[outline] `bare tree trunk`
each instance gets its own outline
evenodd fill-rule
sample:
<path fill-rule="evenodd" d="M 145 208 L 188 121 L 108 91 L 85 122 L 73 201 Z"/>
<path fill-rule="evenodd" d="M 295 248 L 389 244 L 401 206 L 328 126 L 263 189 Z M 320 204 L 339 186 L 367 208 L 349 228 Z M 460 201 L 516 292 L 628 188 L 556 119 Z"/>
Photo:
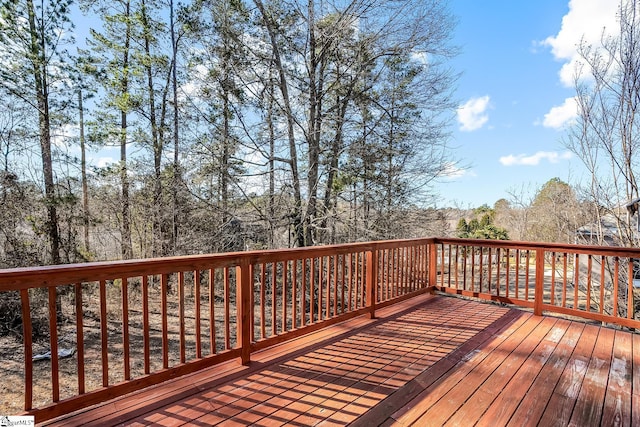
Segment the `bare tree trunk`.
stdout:
<path fill-rule="evenodd" d="M 170 27 L 172 50 L 172 59 L 171 74 L 172 86 L 173 108 L 173 135 L 174 149 L 173 168 L 172 191 L 172 229 L 170 247 L 175 255 L 178 250 L 179 217 L 178 188 L 181 177 L 179 158 L 179 117 L 177 71 L 177 62 L 178 40 L 175 33 L 174 4 L 173 0 L 170 0 Z"/>
<path fill-rule="evenodd" d="M 88 186 L 86 170 L 86 145 L 84 129 L 84 114 L 82 90 L 78 89 L 78 96 L 79 122 L 81 158 L 81 170 L 82 192 L 83 214 L 83 229 L 85 252 L 90 253 L 89 229 L 90 221 L 89 203 L 88 196 Z"/>
<path fill-rule="evenodd" d="M 49 102 L 49 91 L 45 67 L 46 67 L 45 41 L 42 37 L 38 37 L 35 12 L 33 0 L 27 0 L 26 4 L 28 9 L 33 69 L 37 102 L 39 125 L 39 138 L 41 149 L 41 157 L 43 168 L 43 175 L 45 187 L 45 202 L 48 214 L 47 228 L 52 264 L 60 264 L 60 243 L 54 179 L 53 174 L 51 146 Z"/>
<path fill-rule="evenodd" d="M 285 72 L 276 38 L 275 29 L 275 25 L 272 19 L 267 13 L 261 0 L 254 0 L 254 1 L 262 16 L 268 31 L 273 51 L 275 63 L 279 76 L 279 86 L 283 99 L 285 114 L 287 122 L 287 127 L 290 157 L 289 162 L 291 170 L 294 195 L 294 210 L 291 216 L 293 221 L 295 235 L 298 247 L 305 246 L 305 238 L 304 227 L 302 219 L 302 201 L 298 168 L 297 150 L 296 146 L 294 128 L 294 119 L 288 92 L 288 85 Z"/>
<path fill-rule="evenodd" d="M 121 180 L 121 214 L 122 218 L 121 231 L 121 254 L 123 259 L 130 259 L 133 255 L 131 229 L 129 187 L 129 183 L 127 171 L 127 112 L 124 108 L 121 112 L 120 154 L 121 170 L 120 176 Z M 129 53 L 131 37 L 131 24 L 129 19 L 127 19 L 124 49 L 123 50 L 123 64 L 122 62 L 123 75 L 121 81 L 121 93 L 126 94 L 129 89 L 128 67 L 129 65 Z M 130 18 L 130 2 L 126 1 L 125 16 Z"/>

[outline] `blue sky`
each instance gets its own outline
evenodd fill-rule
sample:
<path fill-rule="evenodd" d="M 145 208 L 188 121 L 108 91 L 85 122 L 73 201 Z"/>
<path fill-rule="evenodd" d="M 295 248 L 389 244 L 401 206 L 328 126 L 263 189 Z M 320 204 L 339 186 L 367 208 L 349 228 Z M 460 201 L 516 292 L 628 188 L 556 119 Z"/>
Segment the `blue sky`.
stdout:
<path fill-rule="evenodd" d="M 575 185 L 585 176 L 580 160 L 567 151 L 562 142 L 576 113 L 571 84 L 576 57 L 575 47 L 582 38 L 593 43 L 598 42 L 604 28 L 615 28 L 616 1 L 610 0 L 571 0 L 501 1 L 453 0 L 450 7 L 459 20 L 454 40 L 462 51 L 452 65 L 463 73 L 458 83 L 456 98 L 459 102 L 452 143 L 459 158 L 470 167 L 454 178 L 447 179 L 436 188 L 440 194 L 438 206 L 476 207 L 485 203 L 491 206 L 500 198 L 510 198 L 510 193 L 524 194 L 528 198 L 543 184 L 554 176 Z"/>

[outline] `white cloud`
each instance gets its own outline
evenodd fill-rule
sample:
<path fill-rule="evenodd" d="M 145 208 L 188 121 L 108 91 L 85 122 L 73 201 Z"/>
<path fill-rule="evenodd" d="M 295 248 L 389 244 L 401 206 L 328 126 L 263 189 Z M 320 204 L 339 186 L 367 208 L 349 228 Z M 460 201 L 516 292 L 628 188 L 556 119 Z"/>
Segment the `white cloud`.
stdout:
<path fill-rule="evenodd" d="M 554 152 L 540 151 L 528 156 L 524 154 L 503 156 L 499 160 L 502 165 L 507 166 L 523 165 L 530 166 L 535 166 L 545 159 L 551 163 L 557 163 L 562 160 L 569 160 L 572 156 L 571 152 L 566 151 L 562 153 Z"/>
<path fill-rule="evenodd" d="M 472 98 L 462 105 L 457 110 L 457 118 L 460 125 L 460 131 L 473 131 L 479 129 L 488 121 L 489 117 L 486 111 L 489 107 L 490 97 L 486 94 L 484 97 Z"/>
<path fill-rule="evenodd" d="M 544 127 L 556 129 L 562 129 L 567 126 L 574 124 L 578 114 L 577 97 L 566 98 L 562 105 L 552 107 L 548 113 L 544 115 L 544 119 L 542 123 Z"/>
<path fill-rule="evenodd" d="M 97 159 L 97 167 L 101 168 L 112 165 L 113 164 L 117 162 L 111 157 L 101 157 Z"/>
<path fill-rule="evenodd" d="M 559 73 L 562 84 L 568 87 L 573 87 L 576 67 L 579 62 L 577 47 L 582 41 L 589 45 L 599 46 L 604 32 L 611 34 L 619 26 L 615 19 L 619 1 L 609 0 L 570 0 L 569 5 L 569 12 L 563 17 L 560 31 L 554 36 L 547 37 L 541 44 L 550 47 L 555 58 L 564 63 Z"/>

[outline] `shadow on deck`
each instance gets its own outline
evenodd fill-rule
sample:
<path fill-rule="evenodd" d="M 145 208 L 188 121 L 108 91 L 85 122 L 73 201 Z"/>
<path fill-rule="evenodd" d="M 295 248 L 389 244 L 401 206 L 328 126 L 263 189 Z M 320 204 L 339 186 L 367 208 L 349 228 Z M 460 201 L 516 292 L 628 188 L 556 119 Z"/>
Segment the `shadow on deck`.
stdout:
<path fill-rule="evenodd" d="M 529 312 L 452 297 L 424 295 L 378 310 L 376 320 L 359 317 L 253 354 L 250 367 L 229 362 L 137 392 L 48 422 L 43 425 L 171 425 L 290 425 L 294 426 L 327 425 L 452 425 L 560 425 L 637 424 L 640 420 L 640 339 L 638 335 L 552 317 L 534 316 Z"/>

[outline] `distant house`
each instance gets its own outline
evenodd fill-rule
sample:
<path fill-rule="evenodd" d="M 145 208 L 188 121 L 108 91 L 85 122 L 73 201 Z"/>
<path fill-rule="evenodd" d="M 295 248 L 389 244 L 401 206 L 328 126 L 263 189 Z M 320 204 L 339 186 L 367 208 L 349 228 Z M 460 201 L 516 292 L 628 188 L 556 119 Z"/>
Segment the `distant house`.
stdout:
<path fill-rule="evenodd" d="M 575 237 L 577 244 L 600 244 L 599 237 L 601 234 L 603 238 L 603 244 L 611 246 L 616 246 L 620 233 L 618 227 L 616 218 L 610 214 L 602 215 L 600 222 L 595 222 L 584 225 L 576 230 Z"/>

